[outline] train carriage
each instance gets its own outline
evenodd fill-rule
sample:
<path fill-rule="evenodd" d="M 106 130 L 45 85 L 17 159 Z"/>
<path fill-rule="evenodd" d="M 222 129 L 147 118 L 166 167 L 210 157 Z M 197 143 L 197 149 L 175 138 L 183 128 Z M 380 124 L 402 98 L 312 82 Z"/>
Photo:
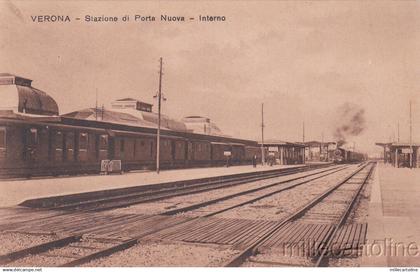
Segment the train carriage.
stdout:
<path fill-rule="evenodd" d="M 225 152 L 231 152 L 231 147 L 228 143 L 218 142 L 211 142 L 211 158 L 214 164 L 223 164 L 226 162 L 226 158 L 225 154 L 228 154 Z"/>
<path fill-rule="evenodd" d="M 53 175 L 88 173 L 99 173 L 101 169 L 101 161 L 106 160 L 120 160 L 123 172 L 138 169 L 154 169 L 156 161 L 156 135 L 152 129 L 135 128 L 102 122 L 93 122 L 60 117 L 42 118 L 0 118 L 0 176 L 26 176 Z M 225 151 L 231 152 L 230 164 L 239 164 L 250 163 L 254 154 L 261 158 L 259 149 L 255 142 L 241 140 L 240 144 L 231 141 L 235 139 L 215 136 L 198 135 L 187 133 L 164 132 L 161 137 L 161 146 L 160 150 L 161 162 L 161 168 L 172 168 L 225 165 L 226 161 Z"/>
<path fill-rule="evenodd" d="M 358 163 L 366 160 L 367 159 L 367 155 L 362 153 L 344 149 L 344 148 L 339 147 L 337 148 L 329 151 L 329 157 L 332 162 L 339 163 Z"/>
<path fill-rule="evenodd" d="M 189 147 L 192 148 L 192 158 L 193 164 L 204 165 L 205 165 L 211 162 L 211 144 L 209 141 L 203 140 L 190 140 L 191 144 Z"/>
<path fill-rule="evenodd" d="M 122 172 L 138 169 L 152 169 L 156 167 L 157 139 L 156 141 L 158 115 L 152 111 L 152 105 L 130 98 L 119 99 L 111 103 L 113 110 L 90 108 L 75 111 L 59 116 L 58 104 L 48 94 L 32 86 L 32 80 L 6 73 L 0 73 L 0 80 L 0 121 L 0 176 L 28 176 L 91 173 L 99 173 L 109 161 L 121 166 Z M 219 129 L 206 118 L 189 118 L 184 123 L 161 114 L 160 168 L 171 168 L 219 165 L 226 163 L 225 152 L 229 151 L 231 164 L 251 163 L 247 148 L 257 148 L 257 142 L 224 136 Z M 200 127 L 204 126 L 203 133 L 190 129 Z M 253 149 L 252 154 L 258 150 Z"/>
<path fill-rule="evenodd" d="M 46 93 L 32 86 L 32 80 L 6 73 L 0 73 L 0 114 L 0 176 L 58 175 L 65 174 L 94 173 L 116 166 L 117 170 L 128 171 L 139 169 L 154 169 L 156 165 L 158 114 L 152 111 L 152 104 L 132 98 L 120 98 L 111 103 L 112 110 L 101 108 L 86 108 L 60 115 L 56 101 Z M 235 138 L 227 136 L 207 117 L 197 116 L 190 116 L 179 121 L 162 114 L 159 119 L 161 125 L 160 168 L 198 167 L 223 165 L 227 163 L 234 165 L 251 164 L 254 156 L 261 160 L 261 150 L 256 141 Z M 285 163 L 289 163 L 287 155 Z"/>
<path fill-rule="evenodd" d="M 232 150 L 231 156 L 231 160 L 232 164 L 239 164 L 244 160 L 245 156 L 245 146 L 244 144 L 236 143 L 230 143 Z"/>
<path fill-rule="evenodd" d="M 261 147 L 257 146 L 245 146 L 245 156 L 244 160 L 247 162 L 252 162 L 253 157 L 255 156 L 257 157 L 257 161 L 260 161 L 261 159 Z"/>
<path fill-rule="evenodd" d="M 43 174 L 47 173 L 52 174 L 65 174 L 75 172 L 89 172 L 97 168 L 100 157 L 96 158 L 95 153 L 95 143 L 89 141 L 94 133 L 105 133 L 105 131 L 91 128 L 68 126 L 57 124 L 24 120 L 15 120 L 11 119 L 5 120 L 0 119 L 0 128 L 4 133 L 3 140 L 5 155 L 1 161 L 1 175 L 20 175 L 25 176 Z"/>

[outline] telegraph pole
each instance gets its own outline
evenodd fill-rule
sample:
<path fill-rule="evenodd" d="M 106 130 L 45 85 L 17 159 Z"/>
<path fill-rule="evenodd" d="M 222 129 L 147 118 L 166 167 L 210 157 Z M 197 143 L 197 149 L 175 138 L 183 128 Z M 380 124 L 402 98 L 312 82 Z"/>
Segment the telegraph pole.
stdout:
<path fill-rule="evenodd" d="M 96 87 L 95 105 L 95 119 L 97 122 L 98 118 L 97 114 L 98 108 L 98 91 Z"/>
<path fill-rule="evenodd" d="M 104 104 L 102 104 L 101 113 L 101 121 L 103 121 L 104 117 L 104 112 L 105 108 L 104 110 Z"/>
<path fill-rule="evenodd" d="M 261 108 L 261 119 L 262 117 L 261 126 L 261 135 L 262 139 L 261 144 L 262 160 L 262 165 L 264 165 L 265 161 L 264 143 L 264 103 L 262 103 Z"/>
<path fill-rule="evenodd" d="M 304 145 L 303 158 L 303 163 L 305 163 L 306 150 L 305 137 L 305 123 L 303 120 L 302 125 L 302 144 Z M 321 148 L 320 150 L 320 156 L 321 154 Z"/>
<path fill-rule="evenodd" d="M 157 96 L 158 102 L 158 121 L 157 140 L 156 159 L 156 171 L 158 175 L 160 171 L 160 139 L 161 119 L 161 106 L 162 94 L 161 90 L 162 80 L 162 56 L 160 59 L 159 79 L 159 87 Z"/>
<path fill-rule="evenodd" d="M 397 141 L 399 144 L 400 140 L 400 125 L 398 120 L 397 127 Z"/>
<path fill-rule="evenodd" d="M 302 141 L 304 145 L 305 143 L 305 122 L 303 122 L 302 127 Z"/>
<path fill-rule="evenodd" d="M 410 119 L 410 153 L 411 151 L 410 156 L 410 168 L 414 167 L 413 166 L 413 152 L 414 154 L 413 150 L 412 135 L 412 102 L 410 99 L 409 103 L 409 107 L 410 111 L 409 115 Z"/>

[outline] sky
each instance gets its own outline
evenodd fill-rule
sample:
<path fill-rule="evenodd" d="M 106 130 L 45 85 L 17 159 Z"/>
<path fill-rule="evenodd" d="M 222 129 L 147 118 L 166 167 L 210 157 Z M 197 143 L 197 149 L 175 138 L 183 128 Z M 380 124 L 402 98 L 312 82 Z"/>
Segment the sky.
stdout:
<path fill-rule="evenodd" d="M 94 107 L 97 90 L 99 103 L 108 107 L 114 99 L 130 97 L 156 104 L 153 98 L 158 88 L 159 57 L 164 58 L 162 89 L 167 100 L 163 105 L 163 112 L 175 118 L 191 115 L 207 116 L 229 135 L 251 139 L 261 139 L 261 104 L 264 103 L 265 138 L 301 142 L 305 122 L 305 140 L 337 141 L 337 129 L 346 128 L 345 120 L 352 120 L 351 116 L 343 116 L 343 108 L 351 108 L 351 112 L 361 113 L 363 122 L 355 135 L 346 135 L 346 141 L 352 146 L 354 141 L 357 150 L 372 153 L 382 151 L 375 143 L 397 139 L 397 124 L 400 123 L 400 141 L 409 141 L 409 101 L 412 100 L 413 124 L 413 140 L 420 142 L 420 1 L 269 1 L 265 2 L 239 1 L 152 1 L 65 1 L 0 1 L 0 72 L 6 72 L 32 79 L 34 87 L 44 90 L 56 100 L 62 114 L 89 107 Z M 85 15 L 98 16 L 130 16 L 130 22 L 84 22 Z M 68 15 L 72 22 L 32 22 L 31 15 Z M 225 22 L 198 22 L 198 15 L 217 15 L 227 17 Z M 162 14 L 187 17 L 185 22 L 159 22 Z M 156 22 L 134 22 L 134 14 L 156 16 Z"/>

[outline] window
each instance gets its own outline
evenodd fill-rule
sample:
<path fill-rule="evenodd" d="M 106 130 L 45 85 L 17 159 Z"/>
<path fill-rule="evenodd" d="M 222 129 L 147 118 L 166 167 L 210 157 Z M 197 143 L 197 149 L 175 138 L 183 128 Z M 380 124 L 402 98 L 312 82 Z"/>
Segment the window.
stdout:
<path fill-rule="evenodd" d="M 30 145 L 34 145 L 38 144 L 38 130 L 35 128 L 31 128 L 29 131 L 29 133 L 28 138 L 29 136 L 28 143 Z"/>
<path fill-rule="evenodd" d="M 62 132 L 58 131 L 55 134 L 55 142 L 54 140 L 55 147 L 56 149 L 60 149 L 62 148 L 63 140 L 63 136 Z"/>
<path fill-rule="evenodd" d="M 87 150 L 88 146 L 88 134 L 86 133 L 80 133 L 79 138 L 79 149 L 86 150 Z"/>
<path fill-rule="evenodd" d="M 66 148 L 69 150 L 73 150 L 74 146 L 75 136 L 73 132 L 67 132 L 66 135 Z"/>
<path fill-rule="evenodd" d="M 103 149 L 107 147 L 108 143 L 108 135 L 101 135 L 100 138 L 100 145 L 101 149 Z"/>
<path fill-rule="evenodd" d="M 120 144 L 120 152 L 124 152 L 124 146 L 125 142 L 124 139 L 121 139 Z"/>
<path fill-rule="evenodd" d="M 150 141 L 150 156 L 153 157 L 153 148 L 154 142 L 152 141 Z"/>
<path fill-rule="evenodd" d="M 140 145 L 143 146 L 145 145 L 145 142 L 144 141 L 140 141 Z"/>
<path fill-rule="evenodd" d="M 6 148 L 6 129 L 4 128 L 0 128 L 0 148 Z"/>

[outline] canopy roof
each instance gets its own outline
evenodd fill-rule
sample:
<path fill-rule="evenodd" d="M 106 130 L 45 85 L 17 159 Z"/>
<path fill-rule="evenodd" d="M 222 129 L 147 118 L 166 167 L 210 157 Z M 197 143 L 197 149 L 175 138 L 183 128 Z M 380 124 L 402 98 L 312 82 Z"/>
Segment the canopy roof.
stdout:
<path fill-rule="evenodd" d="M 157 113 L 139 111 L 132 109 L 126 109 L 115 111 L 99 108 L 98 109 L 92 108 L 87 108 L 89 109 L 84 109 L 65 114 L 60 116 L 74 118 L 76 119 L 93 120 L 103 121 L 112 123 L 123 124 L 134 126 L 142 127 L 157 128 L 158 118 Z M 186 132 L 187 130 L 186 126 L 182 123 L 172 119 L 162 114 L 161 119 L 161 127 L 164 129 L 168 129 L 178 131 Z"/>
<path fill-rule="evenodd" d="M 45 92 L 31 86 L 32 80 L 7 73 L 0 73 L 0 110 L 11 110 L 15 112 L 42 115 L 58 115 L 59 111 L 58 106 L 55 100 Z"/>

